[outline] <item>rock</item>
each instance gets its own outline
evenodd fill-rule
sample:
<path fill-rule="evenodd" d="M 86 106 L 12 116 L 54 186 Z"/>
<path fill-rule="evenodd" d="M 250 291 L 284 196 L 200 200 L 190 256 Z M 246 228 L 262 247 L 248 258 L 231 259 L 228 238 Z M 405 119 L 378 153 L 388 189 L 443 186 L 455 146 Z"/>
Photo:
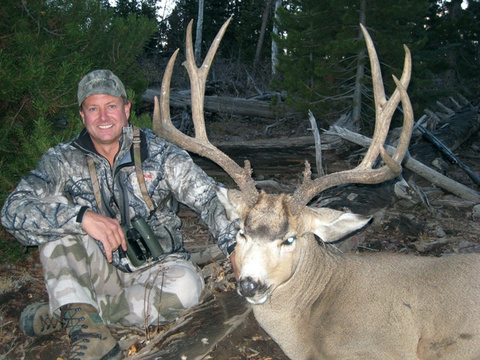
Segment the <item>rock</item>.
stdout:
<path fill-rule="evenodd" d="M 443 238 L 447 235 L 446 234 L 442 228 L 441 227 L 437 227 L 435 230 L 435 236 L 438 238 Z"/>
<path fill-rule="evenodd" d="M 472 212 L 472 216 L 475 221 L 480 221 L 480 204 L 476 204 L 478 205 L 473 206 Z"/>

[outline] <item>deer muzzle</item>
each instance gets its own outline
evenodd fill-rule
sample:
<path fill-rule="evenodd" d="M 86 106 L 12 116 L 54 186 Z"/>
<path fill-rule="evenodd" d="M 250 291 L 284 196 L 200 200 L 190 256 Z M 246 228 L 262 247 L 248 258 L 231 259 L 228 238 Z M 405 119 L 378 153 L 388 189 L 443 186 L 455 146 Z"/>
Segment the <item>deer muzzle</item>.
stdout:
<path fill-rule="evenodd" d="M 237 284 L 237 292 L 243 297 L 250 303 L 255 305 L 264 303 L 268 299 L 270 292 L 269 287 L 260 281 L 256 280 L 249 276 L 244 278 L 240 278 Z"/>

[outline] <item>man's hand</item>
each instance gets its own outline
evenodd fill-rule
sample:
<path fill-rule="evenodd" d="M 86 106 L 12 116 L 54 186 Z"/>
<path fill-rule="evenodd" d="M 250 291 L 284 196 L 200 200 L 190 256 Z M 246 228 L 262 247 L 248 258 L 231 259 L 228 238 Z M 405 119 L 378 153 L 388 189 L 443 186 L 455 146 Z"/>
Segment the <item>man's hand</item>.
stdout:
<path fill-rule="evenodd" d="M 124 233 L 117 219 L 109 218 L 91 211 L 87 211 L 84 216 L 82 222 L 82 229 L 91 237 L 99 241 L 103 244 L 104 249 L 108 262 L 112 262 L 113 257 L 112 253 L 120 247 L 125 251 L 127 250 L 127 246 Z"/>

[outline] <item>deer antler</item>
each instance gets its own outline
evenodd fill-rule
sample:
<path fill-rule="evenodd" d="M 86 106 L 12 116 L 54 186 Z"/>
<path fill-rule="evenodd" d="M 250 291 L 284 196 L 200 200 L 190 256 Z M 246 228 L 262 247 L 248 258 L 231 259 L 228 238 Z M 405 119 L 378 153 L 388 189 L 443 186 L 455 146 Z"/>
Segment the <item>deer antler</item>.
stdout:
<path fill-rule="evenodd" d="M 230 17 L 222 26 L 214 40 L 201 67 L 196 67 L 192 42 L 192 21 L 188 24 L 186 39 L 186 60 L 183 64 L 186 68 L 189 75 L 191 86 L 192 115 L 195 131 L 195 137 L 189 137 L 175 128 L 171 121 L 169 105 L 170 89 L 170 83 L 174 65 L 178 52 L 178 48 L 169 61 L 162 81 L 160 107 L 157 96 L 155 100 L 153 122 L 153 129 L 155 133 L 187 150 L 208 158 L 220 166 L 235 182 L 241 190 L 243 198 L 249 206 L 253 206 L 258 198 L 258 191 L 252 178 L 250 163 L 246 159 L 244 169 L 220 150 L 211 144 L 207 137 L 204 116 L 204 98 L 206 81 L 212 62 L 221 40 L 231 19 Z"/>
<path fill-rule="evenodd" d="M 413 126 L 413 110 L 406 90 L 411 76 L 411 57 L 409 49 L 405 46 L 405 59 L 403 72 L 400 82 L 394 75 L 393 78 L 397 87 L 390 99 L 387 102 L 385 94 L 378 57 L 372 40 L 364 26 L 360 25 L 365 38 L 370 59 L 373 85 L 376 116 L 375 128 L 371 144 L 363 160 L 356 168 L 331 174 L 312 180 L 311 175 L 310 165 L 307 161 L 303 175 L 303 182 L 297 189 L 289 201 L 292 214 L 298 214 L 316 194 L 327 189 L 341 184 L 350 183 L 375 184 L 391 179 L 399 175 L 402 169 L 401 164 L 408 149 Z M 404 113 L 404 122 L 402 132 L 394 155 L 390 158 L 383 146 L 387 136 L 393 114 L 401 100 Z M 377 169 L 371 168 L 380 153 L 385 165 Z"/>

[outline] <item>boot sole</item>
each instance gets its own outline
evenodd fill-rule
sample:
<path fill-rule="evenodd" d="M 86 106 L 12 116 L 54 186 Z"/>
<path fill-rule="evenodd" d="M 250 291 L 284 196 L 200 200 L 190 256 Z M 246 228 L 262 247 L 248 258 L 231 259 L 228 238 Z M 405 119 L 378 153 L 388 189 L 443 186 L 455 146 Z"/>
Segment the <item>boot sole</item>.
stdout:
<path fill-rule="evenodd" d="M 123 357 L 120 348 L 119 344 L 117 343 L 107 354 L 103 356 L 100 360 L 121 360 Z"/>

